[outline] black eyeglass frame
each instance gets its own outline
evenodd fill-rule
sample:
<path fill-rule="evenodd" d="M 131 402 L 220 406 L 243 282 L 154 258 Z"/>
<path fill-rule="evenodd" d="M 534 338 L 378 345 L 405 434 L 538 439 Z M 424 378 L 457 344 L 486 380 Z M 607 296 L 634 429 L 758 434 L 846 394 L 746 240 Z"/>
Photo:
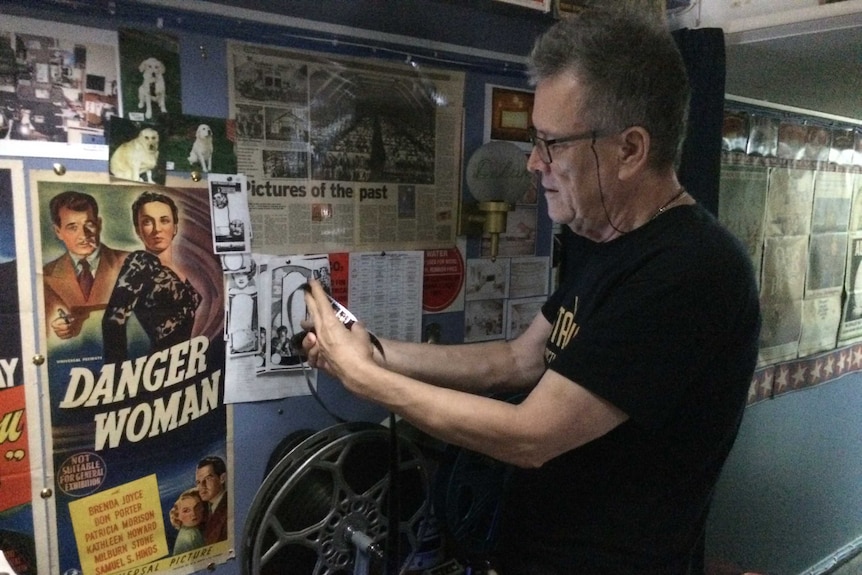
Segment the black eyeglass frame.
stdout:
<path fill-rule="evenodd" d="M 535 127 L 528 127 L 528 134 L 529 140 L 534 149 L 538 149 L 539 156 L 543 163 L 550 164 L 554 161 L 551 154 L 551 146 L 577 141 L 590 139 L 594 141 L 601 136 L 600 132 L 595 129 L 568 136 L 564 136 L 559 138 L 546 139 L 538 136 Z M 540 147 L 539 143 L 543 144 Z"/>

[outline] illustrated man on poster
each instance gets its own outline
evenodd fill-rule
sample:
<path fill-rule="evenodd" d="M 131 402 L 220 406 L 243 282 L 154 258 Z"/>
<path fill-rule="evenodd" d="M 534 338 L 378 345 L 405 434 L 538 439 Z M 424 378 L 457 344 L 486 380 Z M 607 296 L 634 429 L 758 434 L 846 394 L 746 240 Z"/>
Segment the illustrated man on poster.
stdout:
<path fill-rule="evenodd" d="M 44 265 L 43 273 L 45 307 L 48 329 L 61 339 L 69 339 L 78 335 L 92 311 L 104 309 L 117 279 L 120 268 L 129 252 L 113 249 L 101 243 L 102 222 L 96 200 L 91 195 L 76 191 L 64 191 L 51 199 L 49 209 L 55 235 L 64 245 L 67 251 L 62 256 Z"/>
<path fill-rule="evenodd" d="M 199 461 L 195 474 L 195 482 L 201 498 L 210 507 L 204 530 L 204 541 L 208 545 L 227 539 L 227 511 L 228 505 L 226 488 L 227 472 L 224 460 L 216 456 L 209 456 Z"/>

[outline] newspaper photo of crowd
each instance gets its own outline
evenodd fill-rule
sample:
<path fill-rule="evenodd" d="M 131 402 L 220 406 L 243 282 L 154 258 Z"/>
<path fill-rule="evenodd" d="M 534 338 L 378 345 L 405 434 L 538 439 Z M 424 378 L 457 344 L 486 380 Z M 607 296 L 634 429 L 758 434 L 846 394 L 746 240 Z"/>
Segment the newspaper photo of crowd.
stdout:
<path fill-rule="evenodd" d="M 385 76 L 323 69 L 310 75 L 312 109 L 311 113 L 312 177 L 327 180 L 340 180 L 432 184 L 434 177 L 435 148 L 435 102 L 432 94 L 418 78 Z"/>

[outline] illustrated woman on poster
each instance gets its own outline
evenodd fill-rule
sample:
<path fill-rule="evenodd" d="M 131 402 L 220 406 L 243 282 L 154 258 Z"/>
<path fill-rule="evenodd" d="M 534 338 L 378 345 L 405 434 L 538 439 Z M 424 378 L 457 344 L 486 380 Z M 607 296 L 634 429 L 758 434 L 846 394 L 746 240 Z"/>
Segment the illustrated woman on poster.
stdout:
<path fill-rule="evenodd" d="M 125 260 L 105 311 L 102 325 L 105 363 L 115 363 L 128 359 L 128 322 L 133 314 L 149 339 L 151 353 L 190 339 L 197 309 L 203 299 L 174 259 L 173 242 L 178 232 L 178 209 L 172 198 L 160 193 L 145 190 L 132 204 L 132 218 L 136 233 L 143 243 L 145 249 L 132 252 Z"/>
<path fill-rule="evenodd" d="M 194 488 L 183 492 L 170 510 L 170 521 L 173 527 L 178 530 L 173 550 L 173 555 L 178 555 L 205 545 L 202 529 L 207 519 L 207 507 L 204 503 L 198 490 Z"/>

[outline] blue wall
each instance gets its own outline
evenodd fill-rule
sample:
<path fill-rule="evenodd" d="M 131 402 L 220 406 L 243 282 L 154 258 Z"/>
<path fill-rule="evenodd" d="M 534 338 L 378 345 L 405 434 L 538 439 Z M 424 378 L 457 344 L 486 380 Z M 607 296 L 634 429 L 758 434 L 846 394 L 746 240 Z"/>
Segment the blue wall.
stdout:
<path fill-rule="evenodd" d="M 856 373 L 816 387 L 784 395 L 749 406 L 745 414 L 739 436 L 719 482 L 708 526 L 708 557 L 753 571 L 776 574 L 803 573 L 862 536 L 862 397 L 862 375 Z"/>

